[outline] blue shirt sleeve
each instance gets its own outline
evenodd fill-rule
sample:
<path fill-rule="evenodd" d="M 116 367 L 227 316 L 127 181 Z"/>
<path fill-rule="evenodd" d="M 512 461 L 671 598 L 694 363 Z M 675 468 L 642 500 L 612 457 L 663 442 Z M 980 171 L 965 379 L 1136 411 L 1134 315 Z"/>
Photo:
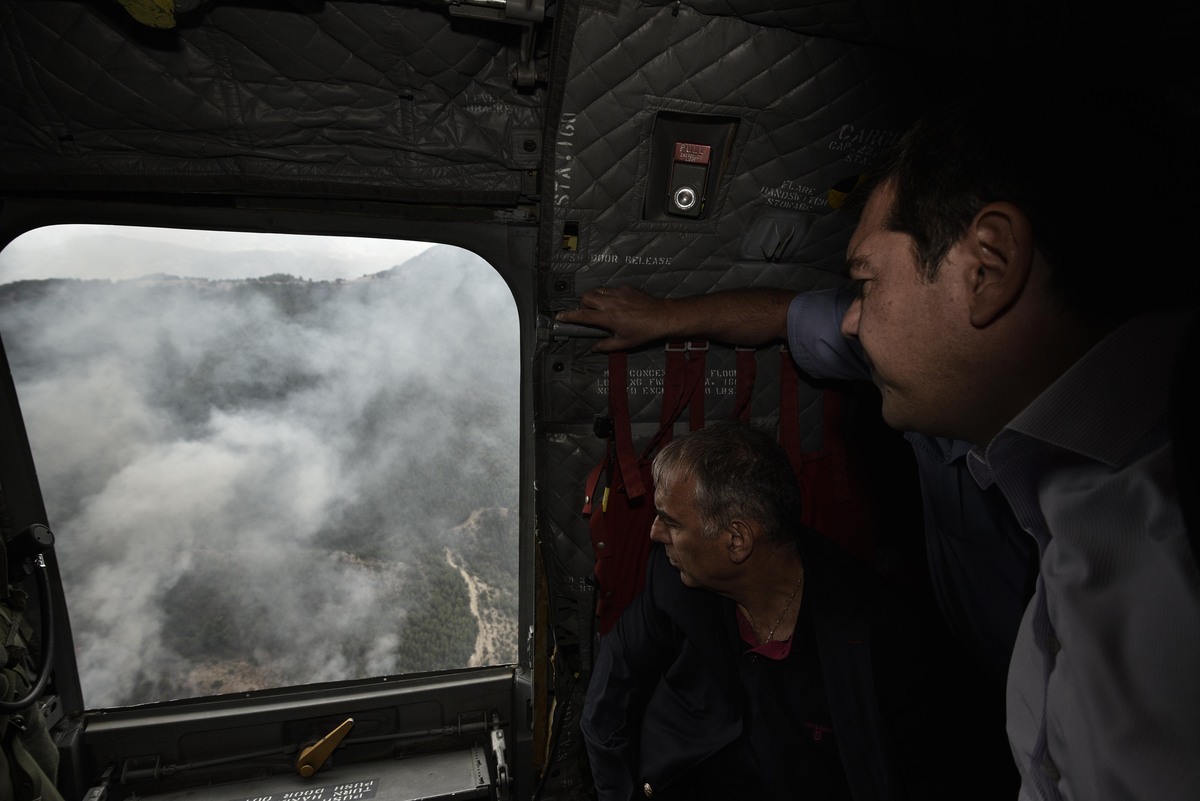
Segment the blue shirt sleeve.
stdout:
<path fill-rule="evenodd" d="M 853 288 L 817 290 L 798 294 L 792 301 L 788 309 L 787 326 L 788 343 L 793 359 L 802 370 L 815 378 L 842 380 L 869 380 L 870 373 L 857 342 L 843 337 L 840 331 L 841 321 L 854 298 Z"/>

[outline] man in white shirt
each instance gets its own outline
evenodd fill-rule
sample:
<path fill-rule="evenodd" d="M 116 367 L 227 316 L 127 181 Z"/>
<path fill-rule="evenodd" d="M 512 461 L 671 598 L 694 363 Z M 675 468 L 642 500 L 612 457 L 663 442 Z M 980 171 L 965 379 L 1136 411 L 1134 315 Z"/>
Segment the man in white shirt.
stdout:
<path fill-rule="evenodd" d="M 1171 148 L 1172 117 L 1150 104 L 1125 116 L 1164 136 L 1148 159 L 1158 170 L 1132 163 L 1116 178 L 1077 150 L 1082 133 L 1118 146 L 1124 144 L 1108 104 L 1082 91 L 1043 98 L 984 97 L 930 117 L 913 129 L 868 180 L 862 217 L 848 247 L 847 270 L 859 293 L 842 320 L 842 333 L 860 343 L 882 395 L 882 414 L 891 426 L 975 443 L 968 465 L 981 487 L 997 486 L 1040 549 L 1036 592 L 1021 624 L 1009 672 L 1007 728 L 1025 799 L 1197 799 L 1200 795 L 1200 578 L 1179 503 L 1181 488 L 1176 484 L 1169 424 L 1170 377 L 1180 343 L 1196 315 L 1196 277 L 1168 246 L 1189 202 L 1182 177 L 1162 164 L 1187 157 L 1184 130 Z M 1152 279 L 1131 272 L 1140 255 L 1156 273 Z"/>

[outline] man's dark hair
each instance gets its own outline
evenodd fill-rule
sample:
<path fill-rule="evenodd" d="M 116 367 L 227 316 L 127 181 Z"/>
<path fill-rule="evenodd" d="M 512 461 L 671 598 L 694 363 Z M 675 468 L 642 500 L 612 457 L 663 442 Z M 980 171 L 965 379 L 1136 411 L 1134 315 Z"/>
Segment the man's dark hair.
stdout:
<path fill-rule="evenodd" d="M 799 534 L 802 505 L 799 487 L 791 464 L 781 446 L 769 435 L 744 423 L 733 421 L 720 421 L 674 439 L 663 448 L 652 463 L 652 475 L 656 485 L 669 485 L 688 475 L 694 478 L 695 502 L 706 537 L 714 537 L 735 518 L 756 520 L 762 523 L 769 540 L 782 542 L 794 540 Z"/>
<path fill-rule="evenodd" d="M 1197 210 L 1195 125 L 1162 96 L 1143 86 L 1130 90 L 1113 85 L 1048 82 L 1044 87 L 981 87 L 927 113 L 885 152 L 857 188 L 849 207 L 860 211 L 871 191 L 891 181 L 896 193 L 887 226 L 912 237 L 919 267 L 925 280 L 935 280 L 942 261 L 983 205 L 1005 200 L 1021 208 L 1031 222 L 1036 245 L 1052 266 L 1052 286 L 1061 303 L 1079 315 L 1109 324 L 1155 308 L 1196 305 L 1199 270 L 1183 262 L 1182 244 Z"/>

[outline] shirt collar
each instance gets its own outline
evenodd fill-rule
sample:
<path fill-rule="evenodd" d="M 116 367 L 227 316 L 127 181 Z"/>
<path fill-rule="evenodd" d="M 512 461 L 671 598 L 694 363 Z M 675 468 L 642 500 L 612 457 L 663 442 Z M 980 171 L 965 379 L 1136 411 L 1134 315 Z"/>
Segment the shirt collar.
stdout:
<path fill-rule="evenodd" d="M 982 448 L 973 448 L 967 456 L 967 462 L 968 470 L 978 486 L 985 491 L 995 483 L 995 476 Z"/>
<path fill-rule="evenodd" d="M 1048 387 L 1004 428 L 983 454 L 976 448 L 968 460 L 972 474 L 984 488 L 992 483 L 992 473 L 986 462 L 1014 434 L 1028 436 L 1114 467 L 1126 463 L 1137 446 L 1168 412 L 1171 369 L 1183 333 L 1195 312 L 1160 312 L 1133 318 L 1106 336 Z"/>
<path fill-rule="evenodd" d="M 790 653 L 792 641 L 794 635 L 782 640 L 773 640 L 767 643 L 759 644 L 750 622 L 739 608 L 735 607 L 738 623 L 740 637 L 748 645 L 752 647 L 746 653 L 760 654 L 769 659 L 776 660 L 781 660 L 787 657 Z M 799 618 L 796 625 L 799 626 Z"/>

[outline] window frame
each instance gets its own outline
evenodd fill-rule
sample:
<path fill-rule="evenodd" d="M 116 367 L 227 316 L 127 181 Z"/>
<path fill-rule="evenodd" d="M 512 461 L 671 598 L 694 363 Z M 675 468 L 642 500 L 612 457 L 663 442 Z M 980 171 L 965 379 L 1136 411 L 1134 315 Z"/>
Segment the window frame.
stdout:
<path fill-rule="evenodd" d="M 37 226 L 72 223 L 331 236 L 362 236 L 450 245 L 471 251 L 489 263 L 507 283 L 516 304 L 520 343 L 518 527 L 518 639 L 516 664 L 354 680 L 169 701 L 103 710 L 84 708 L 67 608 L 53 547 L 44 554 L 55 619 L 53 706 L 48 715 L 62 758 L 59 785 L 67 797 L 82 797 L 121 753 L 128 758 L 155 752 L 186 761 L 197 742 L 248 743 L 259 736 L 266 748 L 293 745 L 271 740 L 309 720 L 336 717 L 339 709 L 392 709 L 398 722 L 413 705 L 434 704 L 441 710 L 443 726 L 478 717 L 480 702 L 492 707 L 505 747 L 510 791 L 529 797 L 533 785 L 534 695 L 534 664 L 542 644 L 535 643 L 534 453 L 531 367 L 535 351 L 537 227 L 532 221 L 485 209 L 441 210 L 442 218 L 433 220 L 425 209 L 385 203 L 294 201 L 287 207 L 273 201 L 260 208 L 244 199 L 207 198 L 204 204 L 180 197 L 87 201 L 76 198 L 5 198 L 0 217 L 0 248 Z M 36 471 L 18 411 L 14 434 L 24 440 L 26 463 L 36 489 Z M 39 489 L 31 501 L 44 521 L 45 511 Z M 223 726 L 196 733 L 201 722 L 219 720 Z M 444 744 L 426 743 L 429 749 L 457 747 L 452 736 Z M 6 373 L 7 390 L 17 396 Z M 190 731 L 186 748 L 180 737 Z"/>

